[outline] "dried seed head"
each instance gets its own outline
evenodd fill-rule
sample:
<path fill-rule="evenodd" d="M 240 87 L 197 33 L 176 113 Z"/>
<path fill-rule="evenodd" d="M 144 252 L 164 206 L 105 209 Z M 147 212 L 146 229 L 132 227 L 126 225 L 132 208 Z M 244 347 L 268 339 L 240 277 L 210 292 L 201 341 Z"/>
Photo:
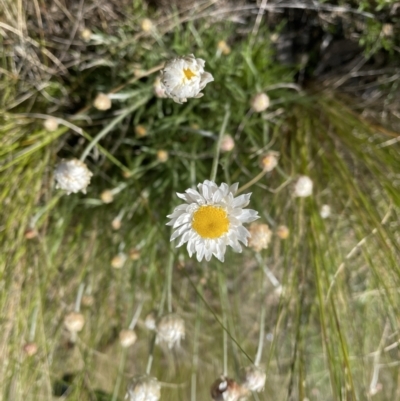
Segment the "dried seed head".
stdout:
<path fill-rule="evenodd" d="M 220 40 L 217 45 L 218 51 L 224 55 L 228 55 L 231 51 L 231 49 L 229 45 L 223 40 Z"/>
<path fill-rule="evenodd" d="M 91 39 L 92 34 L 91 30 L 90 30 L 86 28 L 87 29 L 82 30 L 80 35 L 83 40 L 87 41 Z"/>
<path fill-rule="evenodd" d="M 165 163 L 168 160 L 169 156 L 168 152 L 164 150 L 158 150 L 157 153 L 157 158 L 161 163 Z"/>
<path fill-rule="evenodd" d="M 331 209 L 329 205 L 325 204 L 321 207 L 320 214 L 321 218 L 325 219 L 329 217 L 330 217 L 331 213 Z"/>
<path fill-rule="evenodd" d="M 267 94 L 263 93 L 259 93 L 252 98 L 251 105 L 252 109 L 256 112 L 260 112 L 264 111 L 269 107 L 270 103 L 270 99 Z"/>
<path fill-rule="evenodd" d="M 139 137 L 143 137 L 147 135 L 147 130 L 145 126 L 141 125 L 137 125 L 135 128 L 135 134 Z"/>
<path fill-rule="evenodd" d="M 111 190 L 106 190 L 101 193 L 100 197 L 103 202 L 104 203 L 108 204 L 112 202 L 113 202 L 114 199 L 113 194 Z"/>
<path fill-rule="evenodd" d="M 156 330 L 156 315 L 154 311 L 151 311 L 146 317 L 144 323 L 146 327 L 150 330 Z"/>
<path fill-rule="evenodd" d="M 121 220 L 118 216 L 116 217 L 112 220 L 111 225 L 114 230 L 119 230 L 121 228 L 122 222 Z"/>
<path fill-rule="evenodd" d="M 156 329 L 157 335 L 156 339 L 156 343 L 166 343 L 170 350 L 176 344 L 179 348 L 181 339 L 185 339 L 185 323 L 183 319 L 177 314 L 171 313 L 160 318 L 160 319 L 157 323 Z"/>
<path fill-rule="evenodd" d="M 249 238 L 248 246 L 253 248 L 256 252 L 260 252 L 263 249 L 267 249 L 272 237 L 272 233 L 267 224 L 256 223 L 254 222 L 250 224 L 249 231 L 251 235 L 250 240 Z"/>
<path fill-rule="evenodd" d="M 51 117 L 45 120 L 43 124 L 45 129 L 50 132 L 53 132 L 57 130 L 59 125 L 57 118 Z"/>
<path fill-rule="evenodd" d="M 54 171 L 54 177 L 56 181 L 56 188 L 58 188 L 66 191 L 67 195 L 71 193 L 76 193 L 80 191 L 86 194 L 86 189 L 90 183 L 90 180 L 93 174 L 87 167 L 85 163 L 77 159 L 73 159 L 71 160 L 62 160 L 56 167 Z"/>
<path fill-rule="evenodd" d="M 221 142 L 221 147 L 220 147 L 222 152 L 227 152 L 232 151 L 235 145 L 235 142 L 231 135 L 227 134 L 223 136 Z"/>
<path fill-rule="evenodd" d="M 85 322 L 84 316 L 80 313 L 76 312 L 70 312 L 65 316 L 64 320 L 64 324 L 67 329 L 70 333 L 75 333 L 79 332 L 83 329 Z"/>
<path fill-rule="evenodd" d="M 116 269 L 119 269 L 123 267 L 127 259 L 127 255 L 125 253 L 121 252 L 120 253 L 112 258 L 111 262 L 111 266 Z"/>
<path fill-rule="evenodd" d="M 129 256 L 131 260 L 135 261 L 140 259 L 140 257 L 141 253 L 139 249 L 135 248 L 131 248 L 129 251 Z"/>
<path fill-rule="evenodd" d="M 95 99 L 93 105 L 96 109 L 103 111 L 110 109 L 112 105 L 111 99 L 107 95 L 103 93 L 99 93 Z"/>
<path fill-rule="evenodd" d="M 31 357 L 32 356 L 36 354 L 38 350 L 38 347 L 36 343 L 32 342 L 29 342 L 24 345 L 23 350 L 27 356 Z"/>
<path fill-rule="evenodd" d="M 154 26 L 151 20 L 147 18 L 144 18 L 141 23 L 141 29 L 145 32 L 151 32 L 149 31 L 153 30 Z"/>
<path fill-rule="evenodd" d="M 277 228 L 276 232 L 277 236 L 281 239 L 287 239 L 289 236 L 290 232 L 287 226 L 283 225 L 281 225 Z"/>
<path fill-rule="evenodd" d="M 134 344 L 135 343 L 137 339 L 137 335 L 136 334 L 133 330 L 125 329 L 119 333 L 119 337 L 120 343 L 122 347 L 127 348 Z"/>
<path fill-rule="evenodd" d="M 295 184 L 294 189 L 294 196 L 297 197 L 307 197 L 311 195 L 313 190 L 313 183 L 311 179 L 307 176 L 304 175 L 299 177 Z"/>
<path fill-rule="evenodd" d="M 261 167 L 264 171 L 269 172 L 271 171 L 277 166 L 279 157 L 279 153 L 274 151 L 271 151 L 261 157 L 260 164 Z"/>
<path fill-rule="evenodd" d="M 256 392 L 260 392 L 264 390 L 266 379 L 266 374 L 263 370 L 258 367 L 254 366 L 249 366 L 244 369 L 242 373 L 242 385 L 251 391 Z"/>
<path fill-rule="evenodd" d="M 160 397 L 161 387 L 159 383 L 156 378 L 145 375 L 143 376 L 138 376 L 133 378 L 128 386 L 127 391 L 125 398 L 129 401 L 158 401 Z"/>
<path fill-rule="evenodd" d="M 241 386 L 236 382 L 232 379 L 228 378 L 224 376 L 220 376 L 212 385 L 210 390 L 213 400 L 218 401 L 239 401 L 246 400 L 250 394 L 247 388 Z"/>

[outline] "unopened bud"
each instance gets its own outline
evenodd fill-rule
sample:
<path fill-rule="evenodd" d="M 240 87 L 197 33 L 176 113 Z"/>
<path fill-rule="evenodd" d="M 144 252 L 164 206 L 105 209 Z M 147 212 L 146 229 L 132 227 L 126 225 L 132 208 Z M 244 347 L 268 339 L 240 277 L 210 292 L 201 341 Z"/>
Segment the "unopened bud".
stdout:
<path fill-rule="evenodd" d="M 277 165 L 278 163 L 279 153 L 274 151 L 271 151 L 261 157 L 260 164 L 261 167 L 264 171 L 269 172 L 273 170 Z"/>
<path fill-rule="evenodd" d="M 122 330 L 119 334 L 119 337 L 120 343 L 122 347 L 127 348 L 134 344 L 135 343 L 137 339 L 137 335 L 136 334 L 133 330 L 125 329 L 126 330 Z"/>
<path fill-rule="evenodd" d="M 227 152 L 232 151 L 235 145 L 235 142 L 231 135 L 227 134 L 223 136 L 221 142 L 221 151 L 223 152 Z"/>
<path fill-rule="evenodd" d="M 127 259 L 127 258 L 126 254 L 121 252 L 122 253 L 120 253 L 112 258 L 111 262 L 111 266 L 116 269 L 120 269 L 124 266 Z"/>
<path fill-rule="evenodd" d="M 111 190 L 106 190 L 101 193 L 100 197 L 103 202 L 103 203 L 108 204 L 112 202 L 113 202 L 114 199 L 113 194 Z"/>
<path fill-rule="evenodd" d="M 164 150 L 158 150 L 157 153 L 157 158 L 161 163 L 165 163 L 168 160 L 169 156 L 168 152 Z"/>
<path fill-rule="evenodd" d="M 57 130 L 59 125 L 59 124 L 57 119 L 53 117 L 50 117 L 46 119 L 43 124 L 45 129 L 50 132 L 53 132 Z"/>
<path fill-rule="evenodd" d="M 80 313 L 76 312 L 71 312 L 65 316 L 64 320 L 64 324 L 67 329 L 70 333 L 75 333 L 79 332 L 83 329 L 85 322 L 84 316 Z"/>
<path fill-rule="evenodd" d="M 253 98 L 251 102 L 251 106 L 255 112 L 260 112 L 264 111 L 269 107 L 270 103 L 270 99 L 267 94 L 263 93 L 260 93 L 253 97 Z"/>
<path fill-rule="evenodd" d="M 144 18 L 141 23 L 141 27 L 144 32 L 150 32 L 153 28 L 154 26 L 151 20 L 147 18 Z"/>
<path fill-rule="evenodd" d="M 276 232 L 277 236 L 281 239 L 287 239 L 289 236 L 290 232 L 287 226 L 283 225 L 281 225 L 277 228 Z"/>
<path fill-rule="evenodd" d="M 105 94 L 103 93 L 99 93 L 95 99 L 93 105 L 96 109 L 103 111 L 110 109 L 112 105 L 111 99 Z"/>
<path fill-rule="evenodd" d="M 23 350 L 27 356 L 31 357 L 32 356 L 36 354 L 38 350 L 37 344 L 32 342 L 28 342 L 30 343 L 25 344 L 23 348 Z"/>
<path fill-rule="evenodd" d="M 231 51 L 231 49 L 229 45 L 223 40 L 222 40 L 218 42 L 217 47 L 219 52 L 225 55 L 228 55 Z"/>
<path fill-rule="evenodd" d="M 145 126 L 141 125 L 137 125 L 135 128 L 135 132 L 136 136 L 141 137 L 143 137 L 147 135 L 147 130 Z"/>

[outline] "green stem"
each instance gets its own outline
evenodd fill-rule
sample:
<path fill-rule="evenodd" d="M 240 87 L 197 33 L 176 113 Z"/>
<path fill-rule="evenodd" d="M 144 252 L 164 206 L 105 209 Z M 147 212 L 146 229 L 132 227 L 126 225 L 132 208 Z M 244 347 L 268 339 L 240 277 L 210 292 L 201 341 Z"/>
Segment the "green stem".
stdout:
<path fill-rule="evenodd" d="M 174 254 L 173 249 L 170 249 L 170 253 L 169 258 L 167 269 L 167 304 L 168 312 L 171 313 L 172 311 L 172 276 L 173 270 Z"/>
<path fill-rule="evenodd" d="M 210 178 L 210 181 L 215 182 L 218 167 L 222 138 L 226 130 L 227 125 L 230 115 L 230 111 L 228 103 L 225 107 L 226 110 L 222 126 L 221 127 L 216 145 L 215 145 L 213 162 L 212 167 Z"/>
<path fill-rule="evenodd" d="M 148 101 L 149 97 L 146 96 L 134 104 L 130 107 L 126 109 L 119 115 L 114 119 L 104 128 L 98 134 L 88 145 L 85 149 L 80 158 L 81 161 L 84 161 L 90 152 L 98 142 L 110 132 L 116 125 L 130 114 Z"/>

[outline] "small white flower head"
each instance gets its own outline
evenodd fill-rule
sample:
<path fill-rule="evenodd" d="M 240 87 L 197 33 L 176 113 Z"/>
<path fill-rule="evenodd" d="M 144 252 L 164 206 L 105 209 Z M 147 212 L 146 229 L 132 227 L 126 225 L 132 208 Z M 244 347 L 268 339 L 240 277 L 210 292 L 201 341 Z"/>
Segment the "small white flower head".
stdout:
<path fill-rule="evenodd" d="M 252 98 L 251 105 L 252 109 L 256 112 L 260 112 L 264 111 L 269 107 L 270 103 L 270 99 L 268 95 L 264 93 L 259 93 Z"/>
<path fill-rule="evenodd" d="M 155 96 L 159 98 L 166 98 L 167 96 L 165 92 L 165 90 L 161 82 L 161 77 L 159 76 L 157 76 L 153 84 L 153 88 Z"/>
<path fill-rule="evenodd" d="M 161 393 L 161 388 L 160 384 L 156 378 L 145 375 L 142 376 L 137 376 L 133 378 L 128 386 L 126 396 L 125 394 L 125 399 L 129 401 L 159 401 Z"/>
<path fill-rule="evenodd" d="M 221 142 L 221 147 L 220 147 L 222 152 L 227 152 L 232 151 L 235 145 L 235 142 L 231 135 L 227 134 L 223 136 Z"/>
<path fill-rule="evenodd" d="M 263 249 L 267 249 L 272 237 L 272 233 L 268 225 L 254 222 L 249 226 L 249 231 L 251 236 L 249 240 L 248 246 L 252 248 L 257 252 L 259 252 Z"/>
<path fill-rule="evenodd" d="M 64 325 L 70 333 L 75 333 L 79 332 L 83 329 L 85 322 L 84 316 L 81 313 L 77 312 L 70 312 L 65 316 L 64 321 Z"/>
<path fill-rule="evenodd" d="M 50 117 L 46 119 L 43 124 L 45 129 L 50 132 L 53 132 L 57 130 L 59 125 L 58 120 L 59 119 L 52 117 Z"/>
<path fill-rule="evenodd" d="M 162 343 L 166 343 L 169 349 L 177 345 L 179 348 L 181 340 L 185 338 L 185 323 L 183 319 L 177 314 L 172 313 L 159 318 L 161 319 L 157 322 L 156 329 L 157 334 L 156 339 L 156 344 Z"/>
<path fill-rule="evenodd" d="M 271 151 L 261 157 L 260 164 L 261 168 L 266 172 L 270 172 L 277 166 L 279 157 L 279 153 L 275 151 Z"/>
<path fill-rule="evenodd" d="M 136 342 L 137 338 L 135 331 L 128 329 L 124 329 L 119 333 L 119 337 L 120 343 L 123 348 L 127 348 L 131 346 Z"/>
<path fill-rule="evenodd" d="M 95 99 L 93 103 L 93 106 L 97 109 L 103 111 L 110 109 L 112 105 L 111 98 L 110 100 L 109 96 L 103 93 L 99 93 Z"/>
<path fill-rule="evenodd" d="M 190 257 L 195 253 L 199 262 L 204 258 L 209 262 L 213 255 L 223 262 L 227 246 L 231 246 L 235 251 L 240 253 L 242 249 L 239 241 L 247 246 L 247 240 L 251 233 L 242 224 L 252 222 L 259 218 L 257 211 L 243 208 L 249 204 L 251 193 L 235 197 L 238 187 L 238 183 L 228 186 L 225 182 L 218 186 L 213 182 L 206 180 L 198 185 L 198 191 L 191 189 L 187 189 L 185 194 L 177 193 L 178 197 L 187 202 L 176 207 L 171 215 L 166 216 L 172 220 L 166 224 L 175 228 L 170 241 L 180 237 L 177 247 L 187 243 L 187 250 Z"/>
<path fill-rule="evenodd" d="M 328 204 L 324 204 L 321 208 L 320 213 L 321 218 L 324 219 L 329 218 L 331 214 L 331 209 L 329 205 Z"/>
<path fill-rule="evenodd" d="M 161 73 L 161 82 L 164 88 L 166 95 L 171 98 L 177 103 L 181 104 L 187 101 L 188 98 L 198 98 L 204 96 L 201 92 L 208 83 L 214 80 L 213 76 L 208 72 L 204 71 L 205 61 L 199 58 L 197 60 L 192 53 L 191 55 L 179 57 L 167 61 Z"/>
<path fill-rule="evenodd" d="M 247 399 L 250 394 L 249 390 L 243 386 L 240 385 L 232 379 L 224 376 L 220 376 L 212 385 L 210 390 L 212 399 L 216 401 L 243 401 Z"/>
<path fill-rule="evenodd" d="M 308 197 L 308 196 L 312 195 L 313 187 L 313 183 L 311 179 L 307 176 L 300 176 L 296 182 L 294 188 L 294 196 L 297 197 Z"/>
<path fill-rule="evenodd" d="M 116 231 L 120 229 L 122 225 L 122 221 L 120 217 L 118 216 L 116 217 L 112 220 L 111 225 L 114 231 L 115 229 Z"/>
<path fill-rule="evenodd" d="M 56 188 L 58 188 L 66 191 L 67 195 L 71 193 L 76 193 L 80 191 L 86 194 L 86 187 L 90 184 L 90 180 L 93 174 L 87 167 L 85 163 L 77 159 L 73 159 L 71 160 L 62 160 L 56 167 L 54 172 L 54 176 L 56 181 Z"/>
<path fill-rule="evenodd" d="M 261 368 L 254 366 L 248 366 L 243 370 L 242 374 L 243 380 L 242 385 L 251 391 L 256 392 L 260 392 L 264 390 L 266 379 L 266 373 Z"/>

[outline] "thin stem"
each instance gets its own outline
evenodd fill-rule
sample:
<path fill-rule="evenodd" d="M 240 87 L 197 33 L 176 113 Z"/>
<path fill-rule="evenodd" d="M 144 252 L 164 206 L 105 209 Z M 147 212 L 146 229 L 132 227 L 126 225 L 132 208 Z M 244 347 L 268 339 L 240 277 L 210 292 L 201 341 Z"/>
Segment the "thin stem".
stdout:
<path fill-rule="evenodd" d="M 260 180 L 260 179 L 268 172 L 263 170 L 256 176 L 248 182 L 238 189 L 237 194 L 238 194 L 251 186 Z"/>
<path fill-rule="evenodd" d="M 136 325 L 137 322 L 140 316 L 144 302 L 144 300 L 142 299 L 139 304 L 131 321 L 128 328 L 131 330 L 133 330 Z"/>
<path fill-rule="evenodd" d="M 167 304 L 168 312 L 171 313 L 172 311 L 172 275 L 173 271 L 174 253 L 172 249 L 170 249 L 169 259 L 167 269 Z"/>
<path fill-rule="evenodd" d="M 260 326 L 259 341 L 256 355 L 254 364 L 255 366 L 259 366 L 261 360 L 264 342 L 265 332 L 265 317 L 266 311 L 264 299 L 263 299 L 260 316 Z"/>
<path fill-rule="evenodd" d="M 154 335 L 151 344 L 150 351 L 146 368 L 146 375 L 148 375 L 150 374 L 153 360 L 153 355 L 156 338 L 156 335 Z"/>
<path fill-rule="evenodd" d="M 197 377 L 198 361 L 199 341 L 198 341 L 200 325 L 200 304 L 199 299 L 197 296 L 196 311 L 196 317 L 195 326 L 193 352 L 192 366 L 191 385 L 191 401 L 196 401 L 196 393 Z"/>
<path fill-rule="evenodd" d="M 80 158 L 81 161 L 84 161 L 91 151 L 101 139 L 107 135 L 115 126 L 127 116 L 144 104 L 148 101 L 149 97 L 147 95 L 130 107 L 126 109 L 118 116 L 113 120 L 102 130 L 98 134 L 87 146 L 82 154 Z"/>
<path fill-rule="evenodd" d="M 82 283 L 79 285 L 77 297 L 75 303 L 75 312 L 79 312 L 80 311 L 80 307 L 83 294 L 85 285 Z"/>
<path fill-rule="evenodd" d="M 127 355 L 127 349 L 123 348 L 119 366 L 118 370 L 118 374 L 114 388 L 112 397 L 112 401 L 116 401 L 118 398 L 119 391 L 121 384 L 123 373 L 125 366 Z"/>
<path fill-rule="evenodd" d="M 226 110 L 222 126 L 221 127 L 216 145 L 215 145 L 213 162 L 212 167 L 210 178 L 210 181 L 215 182 L 218 167 L 222 138 L 226 130 L 227 125 L 230 115 L 230 111 L 228 103 L 225 107 L 227 109 Z"/>
<path fill-rule="evenodd" d="M 227 321 L 225 305 L 225 297 L 223 297 L 224 289 L 223 287 L 225 283 L 223 279 L 223 277 L 220 265 L 218 263 L 218 275 L 219 287 L 220 299 L 222 311 L 222 320 L 224 328 L 228 327 L 227 326 Z M 228 348 L 227 335 L 227 331 L 225 328 L 223 331 L 223 376 L 227 376 L 228 374 Z"/>
<path fill-rule="evenodd" d="M 34 340 L 36 330 L 38 311 L 39 311 L 39 307 L 40 306 L 36 305 L 33 311 L 32 316 L 31 323 L 28 340 L 29 342 L 33 342 Z"/>

